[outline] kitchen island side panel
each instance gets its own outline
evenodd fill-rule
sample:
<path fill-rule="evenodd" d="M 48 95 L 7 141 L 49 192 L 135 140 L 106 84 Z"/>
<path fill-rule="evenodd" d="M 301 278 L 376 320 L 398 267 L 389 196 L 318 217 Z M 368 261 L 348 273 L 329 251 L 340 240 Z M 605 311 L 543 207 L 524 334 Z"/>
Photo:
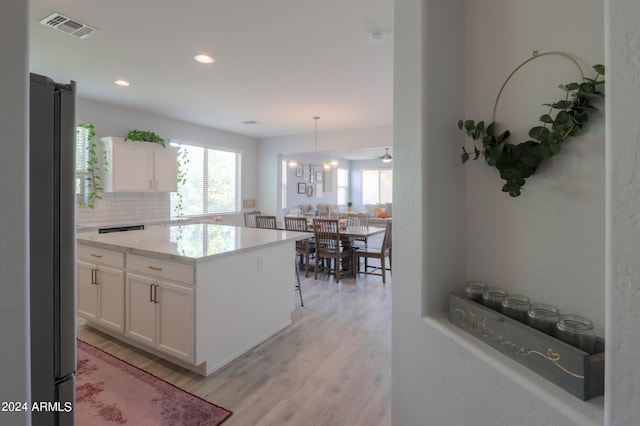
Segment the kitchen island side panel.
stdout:
<path fill-rule="evenodd" d="M 206 361 L 206 375 L 210 374 L 291 324 L 291 314 L 295 307 L 295 240 L 268 247 L 256 249 L 231 256 L 217 257 L 207 261 L 198 262 L 196 270 L 196 337 L 195 341 L 196 365 Z"/>

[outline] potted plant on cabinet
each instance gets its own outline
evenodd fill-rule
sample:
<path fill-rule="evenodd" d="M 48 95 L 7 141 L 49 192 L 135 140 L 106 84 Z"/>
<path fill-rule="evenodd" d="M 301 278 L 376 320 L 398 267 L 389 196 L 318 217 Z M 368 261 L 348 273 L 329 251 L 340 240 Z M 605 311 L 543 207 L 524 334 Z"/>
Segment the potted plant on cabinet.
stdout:
<path fill-rule="evenodd" d="M 166 147 L 164 139 L 160 137 L 157 133 L 150 131 L 131 130 L 133 131 L 129 131 L 124 141 L 149 142 L 156 143 L 160 145 L 164 148 Z"/>

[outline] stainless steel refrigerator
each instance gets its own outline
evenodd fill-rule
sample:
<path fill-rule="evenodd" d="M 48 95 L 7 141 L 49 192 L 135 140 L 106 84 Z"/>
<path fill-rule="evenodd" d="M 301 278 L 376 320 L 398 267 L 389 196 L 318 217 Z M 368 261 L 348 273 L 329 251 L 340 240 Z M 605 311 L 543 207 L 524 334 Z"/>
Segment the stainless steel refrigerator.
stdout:
<path fill-rule="evenodd" d="M 32 414 L 32 425 L 74 425 L 76 350 L 75 234 L 75 82 L 59 84 L 44 76 L 30 74 L 30 147 L 29 151 L 30 201 L 30 286 L 31 356 L 31 387 L 32 403 L 38 404 Z"/>

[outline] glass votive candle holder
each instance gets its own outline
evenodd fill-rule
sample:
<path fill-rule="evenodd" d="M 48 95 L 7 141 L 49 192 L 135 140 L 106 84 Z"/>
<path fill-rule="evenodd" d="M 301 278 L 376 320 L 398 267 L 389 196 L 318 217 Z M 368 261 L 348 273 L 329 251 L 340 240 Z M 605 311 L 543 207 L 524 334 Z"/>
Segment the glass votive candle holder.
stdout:
<path fill-rule="evenodd" d="M 528 316 L 528 324 L 532 327 L 542 332 L 555 337 L 556 324 L 559 318 L 559 312 L 558 308 L 552 305 L 540 303 L 531 303 L 529 307 Z"/>
<path fill-rule="evenodd" d="M 485 291 L 483 295 L 482 302 L 485 306 L 498 312 L 502 312 L 502 304 L 504 297 L 508 295 L 507 290 L 501 288 L 493 287 L 488 287 Z"/>
<path fill-rule="evenodd" d="M 588 353 L 595 353 L 595 336 L 592 321 L 582 316 L 570 314 L 560 315 L 560 316 L 556 325 L 557 338 Z"/>
<path fill-rule="evenodd" d="M 502 302 L 502 312 L 506 315 L 520 322 L 527 323 L 528 314 L 530 302 L 528 297 L 521 295 L 510 294 L 505 296 Z"/>
<path fill-rule="evenodd" d="M 487 284 L 483 282 L 479 281 L 470 281 L 466 283 L 465 290 L 466 294 L 468 298 L 477 302 L 482 303 L 482 298 L 484 293 L 487 288 Z"/>

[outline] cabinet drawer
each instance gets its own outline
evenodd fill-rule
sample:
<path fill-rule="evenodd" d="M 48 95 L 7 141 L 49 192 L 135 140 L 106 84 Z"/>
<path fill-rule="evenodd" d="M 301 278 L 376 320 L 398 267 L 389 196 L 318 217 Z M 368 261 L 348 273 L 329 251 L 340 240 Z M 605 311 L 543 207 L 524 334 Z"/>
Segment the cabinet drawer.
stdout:
<path fill-rule="evenodd" d="M 86 261 L 97 264 L 114 267 L 120 269 L 124 269 L 124 253 L 81 244 L 77 244 L 77 257 Z"/>
<path fill-rule="evenodd" d="M 127 254 L 127 271 L 135 272 L 162 279 L 167 279 L 181 282 L 192 285 L 194 282 L 194 270 L 193 266 L 183 264 L 179 263 L 161 260 L 149 257 L 132 254 Z"/>

